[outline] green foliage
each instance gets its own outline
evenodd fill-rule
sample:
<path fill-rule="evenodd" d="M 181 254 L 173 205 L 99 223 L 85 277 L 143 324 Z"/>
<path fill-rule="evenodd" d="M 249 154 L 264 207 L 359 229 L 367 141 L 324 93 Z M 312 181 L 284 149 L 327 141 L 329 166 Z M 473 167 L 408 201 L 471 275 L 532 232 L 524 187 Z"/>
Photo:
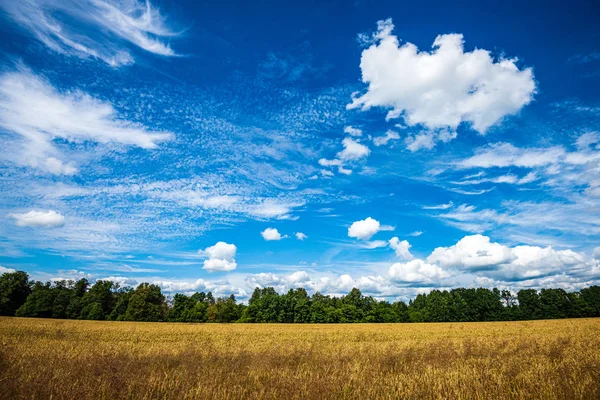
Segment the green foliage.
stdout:
<path fill-rule="evenodd" d="M 218 322 L 222 323 L 233 322 L 239 320 L 243 312 L 242 307 L 236 304 L 236 300 L 234 295 L 232 294 L 228 299 L 220 298 L 213 304 L 209 305 L 207 312 L 208 322 Z"/>
<path fill-rule="evenodd" d="M 162 294 L 159 286 L 147 283 L 142 283 L 132 292 L 128 302 L 128 305 L 124 317 L 125 320 L 134 321 L 141 321 L 154 322 L 163 321 L 166 319 L 167 311 L 167 306 L 165 302 L 165 298 Z"/>
<path fill-rule="evenodd" d="M 28 274 L 22 271 L 18 271 L 11 273 L 5 273 L 0 276 L 0 315 L 7 316 L 14 316 L 17 310 L 26 302 L 27 298 L 31 292 L 31 284 L 29 280 Z"/>
<path fill-rule="evenodd" d="M 110 320 L 117 321 L 121 321 L 125 319 L 125 315 L 129 304 L 129 299 L 131 298 L 132 290 L 131 288 L 120 288 L 114 293 L 115 299 L 115 306 L 112 310 L 108 318 Z"/>
<path fill-rule="evenodd" d="M 118 287 L 116 284 L 111 281 L 107 281 L 97 280 L 89 291 L 84 294 L 81 301 L 82 308 L 80 314 L 80 319 L 97 320 L 105 320 L 111 313 L 116 303 L 114 292 Z"/>
<path fill-rule="evenodd" d="M 522 289 L 516 295 L 507 290 L 479 288 L 459 288 L 449 291 L 433 290 L 427 294 L 419 294 L 407 304 L 401 301 L 392 302 L 382 301 L 364 295 L 356 287 L 343 297 L 333 297 L 316 292 L 311 297 L 304 288 L 290 289 L 287 293 L 279 294 L 273 287 L 255 288 L 247 305 L 238 303 L 235 296 L 214 299 L 212 293 L 176 294 L 168 301 L 157 285 L 143 283 L 134 288 L 122 288 L 110 281 L 96 281 L 91 287 L 85 278 L 78 281 L 30 282 L 25 271 L 0 275 L 0 314 L 26 317 L 129 321 L 215 322 L 220 323 L 240 322 L 249 323 L 385 323 L 408 322 L 455 322 L 600 317 L 600 286 L 593 286 L 577 292 L 567 292 L 562 289 Z"/>
<path fill-rule="evenodd" d="M 591 286 L 591 287 L 583 289 L 580 292 L 583 299 L 589 306 L 591 310 L 591 316 L 600 317 L 600 286 Z"/>
<path fill-rule="evenodd" d="M 536 290 L 532 289 L 523 289 L 518 292 L 519 312 L 519 319 L 529 319 L 527 320 L 541 319 L 543 314 L 542 305 L 539 295 Z"/>

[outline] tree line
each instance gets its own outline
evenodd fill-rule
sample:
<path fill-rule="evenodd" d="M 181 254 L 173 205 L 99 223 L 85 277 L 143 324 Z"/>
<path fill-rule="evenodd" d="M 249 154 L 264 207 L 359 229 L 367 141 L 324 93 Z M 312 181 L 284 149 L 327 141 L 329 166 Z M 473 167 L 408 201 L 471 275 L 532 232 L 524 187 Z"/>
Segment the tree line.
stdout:
<path fill-rule="evenodd" d="M 192 295 L 178 294 L 168 298 L 162 293 L 159 286 L 143 282 L 135 288 L 122 287 L 111 281 L 98 280 L 92 286 L 87 279 L 46 282 L 32 281 L 26 272 L 18 271 L 0 275 L 0 315 L 9 316 L 70 319 L 127 321 L 215 322 L 270 323 L 442 322 L 499 321 L 593 317 L 600 317 L 600 286 L 592 286 L 572 293 L 561 289 L 521 289 L 516 294 L 506 290 L 479 288 L 459 288 L 448 291 L 433 290 L 427 294 L 420 294 L 407 303 L 400 301 L 390 302 L 363 295 L 359 289 L 354 288 L 346 296 L 336 297 L 315 293 L 311 297 L 304 288 L 290 289 L 286 294 L 280 294 L 272 287 L 256 288 L 246 305 L 237 302 L 234 296 L 216 298 L 210 293 L 199 292 Z"/>

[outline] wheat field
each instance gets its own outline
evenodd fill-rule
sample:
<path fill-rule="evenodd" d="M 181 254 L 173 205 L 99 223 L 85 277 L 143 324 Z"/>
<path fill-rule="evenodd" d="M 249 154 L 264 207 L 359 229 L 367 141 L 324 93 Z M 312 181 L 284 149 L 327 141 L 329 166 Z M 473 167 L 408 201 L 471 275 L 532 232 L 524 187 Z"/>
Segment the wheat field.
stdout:
<path fill-rule="evenodd" d="M 273 399 L 395 399 L 399 398 L 514 399 L 600 399 L 600 319 L 481 323 L 310 325 L 257 324 L 202 324 L 102 322 L 8 318 L 0 318 L 0 398 L 104 399 L 132 398 L 139 399 L 231 399 L 250 398 Z"/>

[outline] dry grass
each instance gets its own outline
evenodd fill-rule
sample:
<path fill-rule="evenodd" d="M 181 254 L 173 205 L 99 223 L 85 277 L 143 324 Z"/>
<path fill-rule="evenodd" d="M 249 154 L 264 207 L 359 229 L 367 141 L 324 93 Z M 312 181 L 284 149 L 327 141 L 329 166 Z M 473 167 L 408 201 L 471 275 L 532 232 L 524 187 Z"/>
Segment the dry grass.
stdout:
<path fill-rule="evenodd" d="M 9 399 L 28 398 L 80 399 L 95 398 L 170 398 L 174 399 L 201 398 L 327 399 L 336 398 L 373 399 L 377 398 L 538 399 L 600 399 L 600 319 L 590 319 L 525 322 L 356 325 L 238 325 L 104 322 L 0 318 L 0 397 Z"/>

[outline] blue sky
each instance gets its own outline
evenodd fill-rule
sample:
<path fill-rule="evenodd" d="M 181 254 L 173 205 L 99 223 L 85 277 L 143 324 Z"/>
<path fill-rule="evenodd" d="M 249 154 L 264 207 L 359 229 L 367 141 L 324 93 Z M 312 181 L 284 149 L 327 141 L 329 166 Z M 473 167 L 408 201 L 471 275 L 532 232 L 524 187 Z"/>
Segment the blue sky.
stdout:
<path fill-rule="evenodd" d="M 374 297 L 406 299 L 427 290 L 460 286 L 577 288 L 600 283 L 600 31 L 597 24 L 600 8 L 591 2 L 529 4 L 466 2 L 377 2 L 221 2 L 109 0 L 0 0 L 0 269 L 24 269 L 37 279 L 75 278 L 112 279 L 126 286 L 147 281 L 157 283 L 168 293 L 206 290 L 246 298 L 255 286 L 300 287 L 337 295 L 357 286 Z"/>

